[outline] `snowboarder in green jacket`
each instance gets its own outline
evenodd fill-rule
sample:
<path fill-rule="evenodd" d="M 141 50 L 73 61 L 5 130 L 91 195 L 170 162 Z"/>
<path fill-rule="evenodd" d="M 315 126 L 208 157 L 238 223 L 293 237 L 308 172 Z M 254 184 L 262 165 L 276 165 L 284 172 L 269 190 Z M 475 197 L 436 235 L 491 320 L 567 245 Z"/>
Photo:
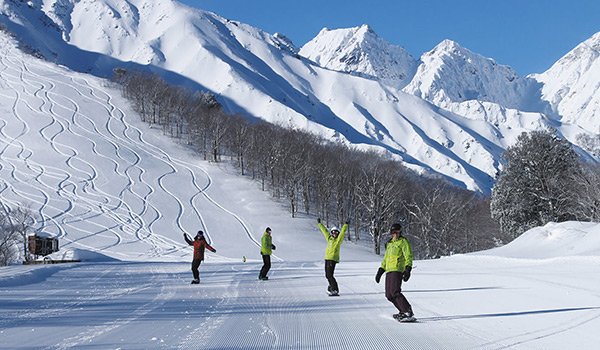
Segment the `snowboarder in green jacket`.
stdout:
<path fill-rule="evenodd" d="M 415 320 L 411 306 L 404 295 L 401 292 L 402 281 L 406 282 L 410 277 L 412 268 L 413 256 L 412 248 L 410 243 L 406 238 L 402 236 L 402 228 L 400 224 L 392 224 L 390 231 L 393 239 L 388 243 L 382 263 L 377 272 L 375 279 L 378 284 L 384 272 L 386 273 L 385 288 L 386 298 L 400 311 L 392 316 L 400 322 L 409 322 Z"/>
<path fill-rule="evenodd" d="M 268 280 L 267 274 L 271 267 L 271 261 L 270 257 L 272 253 L 272 249 L 273 250 L 277 249 L 273 243 L 272 245 L 271 228 L 267 227 L 261 241 L 261 253 L 263 261 L 263 265 L 259 273 L 259 280 Z"/>
<path fill-rule="evenodd" d="M 321 222 L 320 217 L 318 220 L 318 225 L 327 240 L 327 245 L 325 257 L 325 275 L 329 283 L 328 292 L 330 296 L 339 296 L 339 288 L 336 280 L 334 277 L 335 266 L 340 260 L 340 247 L 344 240 L 344 237 L 349 225 L 349 220 L 346 221 L 341 230 L 335 226 L 328 230 Z"/>

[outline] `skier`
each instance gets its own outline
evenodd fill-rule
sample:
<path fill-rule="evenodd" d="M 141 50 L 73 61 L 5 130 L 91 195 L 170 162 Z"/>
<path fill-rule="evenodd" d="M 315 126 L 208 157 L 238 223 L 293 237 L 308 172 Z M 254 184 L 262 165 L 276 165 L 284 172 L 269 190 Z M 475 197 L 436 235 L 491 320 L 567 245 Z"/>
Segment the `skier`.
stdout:
<path fill-rule="evenodd" d="M 192 269 L 194 280 L 190 283 L 195 284 L 199 284 L 200 282 L 198 269 L 202 260 L 204 260 L 204 252 L 205 248 L 208 249 L 214 253 L 217 251 L 207 243 L 204 237 L 203 231 L 199 230 L 193 242 L 185 232 L 184 234 L 184 238 L 186 242 L 190 245 L 194 246 L 194 255 L 192 263 Z"/>
<path fill-rule="evenodd" d="M 325 275 L 328 281 L 328 294 L 331 296 L 339 296 L 339 290 L 337 282 L 334 276 L 335 266 L 340 260 L 339 256 L 341 244 L 343 243 L 344 237 L 349 225 L 349 220 L 347 220 L 340 231 L 336 226 L 332 227 L 330 231 L 321 223 L 320 217 L 318 220 L 318 225 L 327 240 L 327 245 L 325 259 Z"/>
<path fill-rule="evenodd" d="M 259 280 L 268 280 L 267 274 L 271 267 L 271 262 L 270 255 L 272 254 L 272 250 L 276 250 L 276 245 L 272 244 L 271 229 L 270 227 L 267 227 L 261 241 L 261 253 L 263 261 L 263 265 L 259 273 Z"/>
<path fill-rule="evenodd" d="M 402 236 L 402 229 L 401 225 L 396 223 L 392 225 L 390 231 L 393 239 L 388 243 L 382 263 L 377 272 L 375 279 L 378 284 L 382 275 L 386 271 L 385 290 L 387 299 L 392 302 L 399 312 L 393 315 L 394 319 L 403 322 L 411 322 L 416 320 L 413 313 L 412 308 L 405 296 L 401 292 L 402 281 L 408 281 L 411 275 L 413 256 L 412 248 L 408 240 Z"/>

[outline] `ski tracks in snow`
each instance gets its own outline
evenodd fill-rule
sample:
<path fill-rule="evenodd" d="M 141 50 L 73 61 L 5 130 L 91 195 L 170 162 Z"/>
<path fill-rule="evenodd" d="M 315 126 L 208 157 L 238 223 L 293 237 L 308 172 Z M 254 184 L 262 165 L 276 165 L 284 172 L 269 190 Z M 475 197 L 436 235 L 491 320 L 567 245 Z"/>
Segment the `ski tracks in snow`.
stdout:
<path fill-rule="evenodd" d="M 36 226 L 37 230 L 53 234 L 61 239 L 61 246 L 115 252 L 117 258 L 164 258 L 168 255 L 178 259 L 189 254 L 181 239 L 181 233 L 204 230 L 210 243 L 217 240 L 202 214 L 208 206 L 220 211 L 223 221 L 243 232 L 251 245 L 259 245 L 242 219 L 215 201 L 206 192 L 212 182 L 210 175 L 198 165 L 170 154 L 159 146 L 164 140 L 150 136 L 150 142 L 142 129 L 145 125 L 135 126 L 123 110 L 117 107 L 108 89 L 82 75 L 69 74 L 57 67 L 28 60 L 17 51 L 4 46 L 5 53 L 0 60 L 0 98 L 5 101 L 4 117 L 0 118 L 0 193 L 4 202 L 14 208 L 25 201 L 41 217 Z M 141 242 L 147 246 L 146 251 L 129 252 L 128 245 Z"/>

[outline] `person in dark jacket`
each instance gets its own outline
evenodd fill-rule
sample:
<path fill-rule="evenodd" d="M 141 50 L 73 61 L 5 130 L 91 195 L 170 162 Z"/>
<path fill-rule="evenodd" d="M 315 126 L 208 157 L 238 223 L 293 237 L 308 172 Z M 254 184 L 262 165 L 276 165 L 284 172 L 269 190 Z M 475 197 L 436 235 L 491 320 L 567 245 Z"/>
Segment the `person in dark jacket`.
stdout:
<path fill-rule="evenodd" d="M 215 253 L 217 251 L 207 243 L 204 237 L 203 231 L 199 230 L 193 242 L 185 232 L 184 234 L 184 239 L 189 245 L 194 246 L 194 254 L 192 264 L 192 269 L 194 280 L 190 283 L 194 284 L 198 284 L 200 283 L 198 267 L 199 269 L 200 264 L 204 259 L 204 254 L 205 248 Z"/>
<path fill-rule="evenodd" d="M 386 294 L 386 298 L 400 311 L 392 316 L 400 322 L 410 322 L 415 320 L 412 308 L 408 301 L 401 291 L 402 280 L 405 282 L 409 280 L 412 268 L 413 254 L 411 245 L 407 239 L 402 236 L 402 228 L 400 224 L 392 224 L 390 231 L 393 239 L 387 245 L 383 261 L 377 272 L 375 279 L 378 284 L 382 275 L 386 272 L 385 288 Z"/>
<path fill-rule="evenodd" d="M 259 280 L 268 280 L 267 274 L 271 267 L 271 261 L 270 257 L 272 253 L 272 250 L 276 250 L 276 245 L 272 244 L 271 229 L 270 227 L 267 227 L 261 241 L 261 253 L 263 261 L 263 265 L 259 273 Z"/>

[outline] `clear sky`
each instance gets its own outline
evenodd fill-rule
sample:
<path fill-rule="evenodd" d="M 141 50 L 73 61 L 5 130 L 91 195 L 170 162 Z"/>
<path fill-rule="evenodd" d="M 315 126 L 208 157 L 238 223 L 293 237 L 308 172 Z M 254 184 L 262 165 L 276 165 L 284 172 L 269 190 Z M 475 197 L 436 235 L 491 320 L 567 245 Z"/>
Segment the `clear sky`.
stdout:
<path fill-rule="evenodd" d="M 272 34 L 278 32 L 284 34 L 300 47 L 317 35 L 324 26 L 331 29 L 355 27 L 365 24 L 370 25 L 378 35 L 392 44 L 402 46 L 417 59 L 425 52 L 429 51 L 444 39 L 451 39 L 473 52 L 492 58 L 500 64 L 511 66 L 521 75 L 544 72 L 561 57 L 580 43 L 600 31 L 600 0 L 374 0 L 370 1 L 360 0 L 331 1 L 325 0 L 281 0 L 277 1 L 255 0 L 177 0 L 190 5 L 205 10 L 214 12 L 225 18 L 246 23 Z"/>

